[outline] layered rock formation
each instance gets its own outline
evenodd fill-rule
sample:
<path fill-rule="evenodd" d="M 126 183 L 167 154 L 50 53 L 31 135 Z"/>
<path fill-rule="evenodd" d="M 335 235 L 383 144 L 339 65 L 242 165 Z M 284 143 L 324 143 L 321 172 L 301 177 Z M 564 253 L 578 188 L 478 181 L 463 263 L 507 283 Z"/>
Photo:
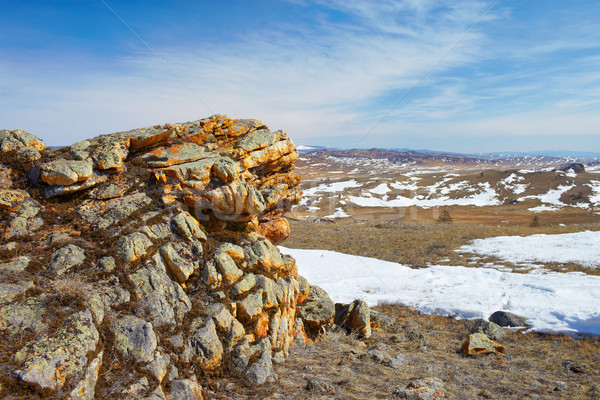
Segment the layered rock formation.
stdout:
<path fill-rule="evenodd" d="M 316 301 L 323 296 L 298 275 L 294 259 L 281 254 L 275 245 L 289 236 L 289 226 L 283 214 L 300 200 L 299 179 L 293 172 L 298 153 L 284 131 L 272 132 L 259 120 L 234 120 L 219 115 L 198 121 L 140 129 L 101 136 L 53 151 L 31 133 L 0 130 L 0 212 L 2 216 L 0 259 L 0 333 L 3 344 L 0 354 L 0 395 L 4 398 L 65 398 L 76 399 L 109 398 L 201 398 L 204 378 L 232 373 L 258 384 L 274 379 L 271 357 L 284 358 L 293 342 L 307 339 L 303 318 L 310 323 L 308 335 L 319 331 L 320 325 L 332 322 L 333 310 L 314 316 L 309 309 L 298 313 L 299 303 Z"/>

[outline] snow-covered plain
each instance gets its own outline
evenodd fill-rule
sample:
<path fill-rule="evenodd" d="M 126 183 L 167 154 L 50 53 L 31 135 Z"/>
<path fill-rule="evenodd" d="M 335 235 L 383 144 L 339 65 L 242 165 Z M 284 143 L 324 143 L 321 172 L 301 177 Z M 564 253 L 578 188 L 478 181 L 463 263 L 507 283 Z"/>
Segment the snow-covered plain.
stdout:
<path fill-rule="evenodd" d="M 310 282 L 325 289 L 336 302 L 347 303 L 361 298 L 371 305 L 388 302 L 409 305 L 422 312 L 454 316 L 464 318 L 486 318 L 497 310 L 505 310 L 527 317 L 534 331 L 550 333 L 561 333 L 576 336 L 583 334 L 600 335 L 600 277 L 577 273 L 538 273 L 521 274 L 501 271 L 493 268 L 469 268 L 461 266 L 432 266 L 421 269 L 413 269 L 400 264 L 324 250 L 305 250 L 280 247 L 282 252 L 293 256 L 297 262 L 299 273 L 307 278 Z M 570 251 L 576 256 L 580 253 L 585 253 L 592 257 L 592 245 L 598 242 L 600 232 L 582 232 L 583 236 L 577 237 Z M 560 261 L 562 256 L 559 250 L 544 258 L 548 261 Z M 571 236 L 553 235 L 562 237 L 551 240 L 546 238 L 549 247 Z M 514 245 L 509 243 L 501 254 L 508 255 L 514 250 Z M 543 240 L 534 235 L 532 241 Z"/>
<path fill-rule="evenodd" d="M 590 268 L 600 268 L 600 231 L 586 231 L 574 233 L 549 235 L 545 234 L 538 234 L 524 237 L 516 236 L 503 236 L 474 240 L 471 244 L 460 247 L 457 251 L 464 253 L 476 253 L 484 255 L 497 257 L 517 264 L 541 262 L 577 263 Z"/>

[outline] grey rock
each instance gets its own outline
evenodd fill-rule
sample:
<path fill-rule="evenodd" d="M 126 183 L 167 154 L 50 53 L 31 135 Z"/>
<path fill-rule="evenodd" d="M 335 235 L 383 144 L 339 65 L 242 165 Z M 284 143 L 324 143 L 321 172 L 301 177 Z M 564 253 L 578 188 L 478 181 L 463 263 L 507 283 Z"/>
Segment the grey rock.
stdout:
<path fill-rule="evenodd" d="M 529 324 L 527 322 L 527 318 L 509 312 L 503 311 L 496 311 L 488 318 L 490 322 L 496 323 L 498 325 L 502 327 L 506 326 L 511 327 L 529 327 Z"/>
<path fill-rule="evenodd" d="M 83 378 L 70 393 L 70 399 L 75 400 L 93 400 L 95 396 L 95 388 L 99 373 L 99 372 L 103 357 L 103 351 L 101 351 L 96 358 L 92 360 L 86 369 Z"/>
<path fill-rule="evenodd" d="M 147 377 L 144 377 L 133 383 L 123 390 L 121 394 L 124 396 L 121 398 L 136 400 L 142 398 L 143 395 L 149 391 L 150 385 Z"/>
<path fill-rule="evenodd" d="M 162 390 L 160 386 L 159 386 L 147 397 L 143 400 L 167 400 L 167 398 Z"/>
<path fill-rule="evenodd" d="M 256 279 L 254 274 L 248 273 L 232 287 L 231 292 L 234 296 L 242 295 L 248 292 L 253 289 L 256 284 Z M 274 282 L 273 285 L 274 287 Z"/>
<path fill-rule="evenodd" d="M 113 271 L 116 267 L 116 263 L 114 258 L 110 256 L 106 256 L 99 259 L 97 266 L 99 269 L 105 272 L 109 272 Z"/>
<path fill-rule="evenodd" d="M 236 147 L 242 149 L 247 152 L 258 150 L 268 147 L 274 144 L 276 140 L 276 136 L 274 135 L 266 129 L 260 129 L 242 138 L 236 143 Z"/>
<path fill-rule="evenodd" d="M 404 355 L 395 351 L 389 346 L 383 343 L 377 343 L 374 347 L 368 350 L 366 354 L 361 357 L 366 358 L 380 364 L 385 365 L 394 369 L 399 369 L 406 368 L 410 362 L 408 358 Z"/>
<path fill-rule="evenodd" d="M 4 239 L 10 239 L 16 237 L 28 235 L 40 229 L 44 222 L 38 215 L 42 207 L 39 202 L 27 196 L 18 209 L 11 212 L 9 221 L 4 233 Z"/>
<path fill-rule="evenodd" d="M 12 131 L 6 130 L 0 130 L 0 152 L 5 152 L 15 150 L 19 150 L 25 147 L 32 147 L 38 150 L 43 150 L 45 147 L 45 143 L 40 139 L 34 135 L 22 130 L 16 130 Z"/>
<path fill-rule="evenodd" d="M 141 228 L 140 231 L 150 238 L 153 239 L 164 239 L 169 238 L 172 234 L 170 227 L 165 223 L 161 223 L 157 224 L 151 225 L 146 225 Z"/>
<path fill-rule="evenodd" d="M 311 334 L 316 335 L 323 326 L 327 326 L 332 323 L 335 312 L 335 305 L 326 292 L 318 286 L 312 285 L 310 289 L 309 299 L 298 306 L 298 310 L 299 316 L 303 321 L 305 327 Z"/>
<path fill-rule="evenodd" d="M 199 267 L 198 261 L 194 260 L 194 257 L 189 250 L 179 244 L 173 244 L 169 243 L 161 247 L 160 251 L 171 273 L 179 283 L 185 282 Z"/>
<path fill-rule="evenodd" d="M 96 162 L 96 167 L 101 170 L 119 169 L 123 167 L 123 162 L 128 154 L 128 146 L 125 142 L 113 141 L 108 141 L 103 143 L 95 149 L 93 157 Z"/>
<path fill-rule="evenodd" d="M 220 180 L 225 183 L 230 182 L 236 179 L 241 168 L 235 161 L 228 157 L 218 157 L 215 161 L 212 167 L 212 173 Z"/>
<path fill-rule="evenodd" d="M 176 231 L 186 238 L 195 239 L 206 241 L 207 237 L 201 227 L 199 223 L 192 215 L 187 212 L 181 212 L 173 218 L 172 223 Z"/>
<path fill-rule="evenodd" d="M 28 330 L 38 333 L 42 333 L 47 329 L 47 325 L 43 321 L 43 316 L 47 310 L 45 294 L 34 298 L 29 298 L 22 302 L 14 302 L 0 307 L 0 330 L 6 330 L 11 333 L 22 333 Z"/>
<path fill-rule="evenodd" d="M 16 363 L 21 364 L 21 370 L 17 373 L 23 381 L 36 384 L 43 388 L 55 390 L 63 386 L 66 380 L 84 368 L 87 363 L 86 353 L 95 350 L 99 339 L 99 334 L 93 323 L 92 317 L 89 311 L 72 314 L 54 334 L 45 340 L 38 340 L 28 345 L 15 354 L 14 359 Z"/>
<path fill-rule="evenodd" d="M 282 256 L 277 247 L 275 246 L 269 241 L 259 235 L 255 235 L 255 239 L 251 246 L 246 246 L 245 248 L 247 256 L 247 260 L 248 268 L 256 272 L 262 273 L 269 277 L 274 278 L 276 277 L 278 268 L 283 264 Z"/>
<path fill-rule="evenodd" d="M 366 302 L 358 299 L 348 305 L 338 304 L 335 305 L 336 310 L 334 320 L 335 324 L 345 329 L 350 332 L 353 332 L 364 338 L 369 338 L 371 335 L 370 310 Z"/>
<path fill-rule="evenodd" d="M 243 248 L 237 245 L 230 243 L 226 242 L 218 245 L 216 250 L 219 252 L 224 253 L 230 256 L 236 262 L 245 258 L 245 256 Z"/>
<path fill-rule="evenodd" d="M 385 329 L 389 327 L 394 323 L 394 319 L 393 318 L 375 310 L 371 309 L 370 310 L 370 318 L 371 326 L 374 327 L 379 327 Z"/>
<path fill-rule="evenodd" d="M 212 318 L 208 319 L 200 318 L 196 318 L 192 323 L 190 327 L 190 335 L 184 351 L 182 357 L 185 362 L 193 362 L 200 365 L 206 369 L 213 369 L 219 365 L 223 357 L 223 347 L 216 330 L 215 324 Z"/>
<path fill-rule="evenodd" d="M 263 307 L 266 309 L 270 309 L 276 307 L 281 303 L 285 303 L 284 297 L 285 287 L 277 283 L 271 279 L 263 275 L 259 274 L 255 276 L 255 281 L 258 286 L 262 288 L 263 294 Z"/>
<path fill-rule="evenodd" d="M 247 296 L 242 300 L 237 302 L 237 316 L 240 320 L 246 324 L 253 322 L 262 312 L 263 302 L 263 290 L 259 289 L 258 291 L 252 293 Z"/>
<path fill-rule="evenodd" d="M 205 264 L 201 274 L 201 278 L 202 282 L 206 284 L 210 288 L 214 290 L 218 289 L 221 285 L 222 281 L 222 276 L 217 270 L 215 263 L 211 260 L 205 263 Z"/>
<path fill-rule="evenodd" d="M 6 283 L 0 283 L 0 304 L 7 303 L 11 302 L 14 298 L 23 293 L 34 286 L 32 282 L 19 282 L 14 284 Z"/>
<path fill-rule="evenodd" d="M 124 261 L 129 263 L 139 259 L 145 256 L 148 250 L 153 244 L 151 240 L 147 236 L 140 232 L 135 232 L 124 237 L 120 237 L 116 242 L 117 250 L 116 252 L 118 257 Z"/>
<path fill-rule="evenodd" d="M 50 185 L 58 185 L 65 186 L 86 180 L 91 177 L 93 172 L 92 163 L 88 161 L 70 160 L 59 159 L 42 164 L 41 169 L 41 179 L 46 183 Z"/>
<path fill-rule="evenodd" d="M 86 259 L 84 250 L 77 246 L 72 244 L 70 244 L 60 249 L 55 251 L 52 256 L 52 260 L 48 267 L 49 271 L 59 275 L 63 274 L 75 266 L 81 265 Z"/>
<path fill-rule="evenodd" d="M 125 289 L 121 285 L 117 277 L 112 277 L 105 281 L 101 281 L 96 284 L 98 288 L 98 292 L 101 293 L 103 301 L 106 307 L 114 307 L 124 303 L 130 301 L 131 297 L 130 292 Z"/>
<path fill-rule="evenodd" d="M 150 261 L 134 273 L 130 275 L 130 280 L 134 283 L 141 307 L 144 311 L 144 317 L 152 322 L 159 327 L 165 324 L 176 324 L 180 322 L 188 311 L 191 310 L 192 304 L 188 297 L 179 284 L 173 281 L 166 273 L 160 257 L 155 257 Z"/>
<path fill-rule="evenodd" d="M 404 388 L 399 388 L 392 393 L 392 398 L 398 399 L 417 400 L 434 400 L 442 398 L 445 396 L 444 391 L 444 385 L 441 379 L 434 377 L 429 377 L 412 381 Z"/>
<path fill-rule="evenodd" d="M 257 385 L 261 385 L 267 382 L 276 382 L 278 378 L 274 371 L 273 367 L 271 351 L 271 346 L 269 340 L 264 339 L 259 343 L 260 351 L 260 358 L 248 368 L 245 374 L 245 378 L 251 383 Z"/>
<path fill-rule="evenodd" d="M 36 149 L 32 147 L 25 147 L 23 148 L 17 152 L 17 158 L 21 161 L 27 163 L 32 163 L 40 159 L 41 157 L 41 153 Z"/>
<path fill-rule="evenodd" d="M 131 195 L 113 199 L 108 201 L 88 200 L 82 203 L 77 210 L 78 215 L 95 228 L 101 229 L 105 229 L 118 223 L 125 219 L 135 212 L 150 204 L 152 200 L 146 193 L 137 193 Z"/>
<path fill-rule="evenodd" d="M 94 171 L 92 173 L 85 181 L 72 184 L 67 186 L 55 185 L 43 188 L 43 193 L 46 198 L 50 198 L 58 196 L 70 194 L 81 191 L 89 189 L 97 186 L 107 181 L 109 177 L 105 174 Z"/>
<path fill-rule="evenodd" d="M 31 258 L 26 256 L 22 256 L 17 258 L 10 261 L 4 263 L 0 263 L 0 272 L 11 273 L 19 273 L 25 271 L 31 260 Z"/>
<path fill-rule="evenodd" d="M 482 333 L 494 340 L 500 339 L 506 336 L 506 331 L 498 325 L 496 323 L 487 321 L 483 319 L 475 319 L 471 320 L 467 320 L 465 323 L 465 326 L 469 333 Z"/>
<path fill-rule="evenodd" d="M 130 315 L 118 319 L 113 327 L 115 338 L 115 347 L 124 355 L 132 358 L 138 362 L 148 362 L 153 360 L 155 351 L 157 346 L 157 339 L 152 324 L 140 318 Z"/>
<path fill-rule="evenodd" d="M 199 384 L 189 379 L 183 379 L 181 380 L 174 380 L 171 385 L 171 393 L 168 400 L 202 400 L 201 388 Z"/>
<path fill-rule="evenodd" d="M 242 338 L 246 333 L 243 325 L 235 318 L 232 315 L 226 307 L 221 303 L 213 303 L 206 308 L 206 312 L 208 316 L 212 317 L 219 332 L 221 332 L 230 346 Z"/>
<path fill-rule="evenodd" d="M 171 356 L 167 354 L 161 354 L 157 352 L 155 356 L 153 361 L 148 364 L 147 368 L 150 372 L 156 379 L 160 384 L 168 372 L 169 367 L 171 360 Z"/>
<path fill-rule="evenodd" d="M 228 255 L 225 253 L 216 252 L 213 258 L 222 276 L 224 281 L 228 283 L 232 283 L 239 279 L 243 274 L 243 273 L 237 266 L 234 260 Z"/>

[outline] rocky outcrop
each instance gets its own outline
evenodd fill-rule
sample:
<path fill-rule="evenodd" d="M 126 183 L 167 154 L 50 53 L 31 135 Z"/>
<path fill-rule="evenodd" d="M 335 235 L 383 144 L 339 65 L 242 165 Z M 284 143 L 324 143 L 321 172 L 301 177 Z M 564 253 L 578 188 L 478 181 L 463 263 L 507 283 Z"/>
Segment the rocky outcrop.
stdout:
<path fill-rule="evenodd" d="M 0 353 L 0 396 L 83 399 L 120 397 L 158 399 L 203 398 L 203 378 L 232 373 L 255 384 L 276 380 L 271 357 L 282 360 L 294 342 L 307 340 L 305 325 L 314 333 L 333 321 L 334 305 L 326 294 L 299 276 L 294 259 L 281 254 L 275 244 L 287 238 L 290 232 L 285 213 L 300 200 L 299 177 L 293 172 L 298 153 L 284 131 L 271 132 L 260 120 L 235 120 L 219 115 L 205 119 L 173 125 L 163 125 L 100 136 L 59 149 L 47 149 L 43 141 L 24 131 L 0 131 L 0 205 L 2 246 L 0 252 L 0 333 L 3 343 Z"/>

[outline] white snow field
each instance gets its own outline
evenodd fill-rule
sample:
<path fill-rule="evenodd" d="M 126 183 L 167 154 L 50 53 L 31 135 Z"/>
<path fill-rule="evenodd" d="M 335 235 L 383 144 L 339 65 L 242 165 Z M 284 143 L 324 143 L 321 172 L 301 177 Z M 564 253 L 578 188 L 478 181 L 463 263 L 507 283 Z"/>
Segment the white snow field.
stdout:
<path fill-rule="evenodd" d="M 464 253 L 474 253 L 501 258 L 507 261 L 520 264 L 526 263 L 541 262 L 577 263 L 590 268 L 600 268 L 600 231 L 585 231 L 583 232 L 551 235 L 539 234 L 524 237 L 516 236 L 504 236 L 473 240 L 471 244 L 460 247 L 457 251 Z"/>
<path fill-rule="evenodd" d="M 578 336 L 589 334 L 600 335 L 600 277 L 586 275 L 582 273 L 535 273 L 523 274 L 504 272 L 490 268 L 470 268 L 459 266 L 433 266 L 421 269 L 413 269 L 400 264 L 324 250 L 308 250 L 279 247 L 283 253 L 292 255 L 296 259 L 299 273 L 307 278 L 309 282 L 326 290 L 335 302 L 347 303 L 357 299 L 363 299 L 370 305 L 387 302 L 409 305 L 421 312 L 455 316 L 461 318 L 486 318 L 494 312 L 500 310 L 508 311 L 527 317 L 533 331 Z"/>

